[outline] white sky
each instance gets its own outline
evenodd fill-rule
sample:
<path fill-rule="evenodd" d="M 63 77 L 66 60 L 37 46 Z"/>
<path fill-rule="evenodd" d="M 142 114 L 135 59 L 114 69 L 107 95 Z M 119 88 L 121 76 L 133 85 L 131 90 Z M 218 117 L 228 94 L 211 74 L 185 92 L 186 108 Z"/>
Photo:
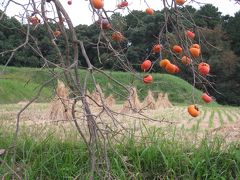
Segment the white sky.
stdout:
<path fill-rule="evenodd" d="M 66 0 L 60 0 L 63 5 L 64 5 L 72 20 L 75 26 L 79 24 L 90 24 L 94 21 L 93 20 L 92 14 L 89 8 L 89 2 L 86 0 L 72 0 L 72 5 L 68 5 Z M 240 10 L 240 5 L 236 4 L 233 0 L 196 0 L 199 2 L 204 3 L 208 3 L 212 4 L 216 7 L 218 7 L 219 11 L 224 15 L 228 14 L 232 16 L 238 11 Z M 129 4 L 129 9 L 132 10 L 145 10 L 147 6 L 144 2 L 144 0 L 132 0 L 128 0 Z M 146 2 L 147 1 L 148 5 L 155 10 L 161 10 L 163 7 L 162 2 L 161 0 L 145 0 Z M 15 6 L 17 5 L 12 5 L 8 7 L 7 13 L 9 16 L 13 16 L 17 14 L 22 11 L 20 7 Z M 104 6 L 106 10 L 113 10 L 116 6 L 116 2 L 121 0 L 105 0 L 105 6 Z M 193 6 L 197 9 L 199 9 L 200 4 L 194 3 L 188 3 L 191 1 L 189 0 L 184 4 L 188 4 Z M 128 11 L 126 10 L 118 10 L 118 12 L 120 12 L 127 15 Z M 27 0 L 14 0 L 20 3 L 27 2 L 29 1 Z M 7 0 L 0 0 L 0 9 L 2 9 L 1 4 L 4 1 L 6 2 Z M 171 0 L 169 0 L 170 3 Z"/>

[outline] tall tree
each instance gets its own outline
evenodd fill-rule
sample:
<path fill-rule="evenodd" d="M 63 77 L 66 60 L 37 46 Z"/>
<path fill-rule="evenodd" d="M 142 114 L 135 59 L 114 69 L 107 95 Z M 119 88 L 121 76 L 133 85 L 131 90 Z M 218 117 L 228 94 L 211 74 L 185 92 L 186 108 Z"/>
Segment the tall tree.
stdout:
<path fill-rule="evenodd" d="M 223 24 L 224 29 L 226 32 L 228 37 L 230 38 L 231 42 L 231 47 L 235 53 L 239 56 L 240 56 L 240 37 L 239 33 L 240 25 L 240 11 L 236 12 L 238 13 L 235 13 L 234 17 L 225 16 L 225 18 Z"/>
<path fill-rule="evenodd" d="M 207 4 L 203 6 L 195 13 L 194 17 L 196 25 L 201 26 L 199 27 L 204 27 L 208 28 L 213 29 L 221 22 L 221 12 L 219 12 L 217 7 L 216 7 L 211 4 Z"/>

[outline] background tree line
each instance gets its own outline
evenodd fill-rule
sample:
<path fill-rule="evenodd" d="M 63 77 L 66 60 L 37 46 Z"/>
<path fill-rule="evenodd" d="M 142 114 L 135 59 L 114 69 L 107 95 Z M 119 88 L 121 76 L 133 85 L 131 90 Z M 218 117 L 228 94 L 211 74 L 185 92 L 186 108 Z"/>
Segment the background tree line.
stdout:
<path fill-rule="evenodd" d="M 239 91 L 240 87 L 240 37 L 239 33 L 240 25 L 240 11 L 233 16 L 222 16 L 218 9 L 212 5 L 208 4 L 197 10 L 191 6 L 187 6 L 179 9 L 186 20 L 181 22 L 188 29 L 197 30 L 192 28 L 197 26 L 198 32 L 195 39 L 199 39 L 202 46 L 202 55 L 205 61 L 211 65 L 211 75 L 210 80 L 215 88 L 218 92 L 209 87 L 209 92 L 216 98 L 219 103 L 233 105 L 240 105 L 240 95 Z M 147 57 L 151 59 L 158 59 L 160 55 L 151 54 L 151 47 L 158 42 L 159 29 L 164 25 L 164 11 L 156 11 L 153 16 L 149 16 L 144 12 L 135 10 L 124 17 L 116 13 L 110 17 L 112 26 L 113 27 L 124 34 L 128 41 L 124 41 L 120 43 L 113 43 L 114 47 L 119 51 L 123 52 L 127 55 L 122 59 L 128 59 L 132 65 L 132 69 L 139 71 L 139 64 Z M 42 24 L 39 24 L 37 27 L 33 26 L 30 27 L 31 36 L 28 44 L 16 52 L 12 60 L 7 64 L 11 66 L 28 67 L 42 67 L 44 64 L 41 55 L 57 64 L 59 63 L 56 53 L 52 48 L 49 40 Z M 93 64 L 93 65 L 107 69 L 122 71 L 121 66 L 117 64 L 107 47 L 103 44 L 99 43 L 98 36 L 100 29 L 98 22 L 90 25 L 79 25 L 75 27 L 77 34 L 84 42 L 86 46 L 86 50 Z M 14 18 L 11 18 L 5 15 L 0 24 L 0 53 L 15 48 L 25 41 L 27 25 L 22 24 Z M 178 63 L 182 71 L 177 75 L 192 83 L 192 79 L 191 70 Z M 174 27 L 174 17 L 172 17 L 173 21 L 168 24 L 168 31 L 162 33 L 169 33 L 169 37 L 173 36 L 177 33 Z M 5 65 L 11 53 L 7 52 L 0 56 L 0 64 Z M 164 70 L 157 66 L 154 66 L 154 71 L 164 73 Z M 87 66 L 82 59 L 81 53 L 79 61 L 83 68 Z M 61 36 L 55 40 L 60 44 L 65 44 Z M 112 30 L 104 31 L 105 35 L 110 37 Z M 188 19 L 193 18 L 195 25 L 189 24 Z M 41 50 L 42 55 L 35 52 L 33 48 Z M 53 22 L 50 24 L 57 29 L 57 24 Z M 199 89 L 203 88 L 201 84 L 195 84 Z M 163 46 L 166 39 L 161 39 Z M 164 58 L 173 58 L 166 55 Z M 96 50 L 98 46 L 100 53 Z"/>

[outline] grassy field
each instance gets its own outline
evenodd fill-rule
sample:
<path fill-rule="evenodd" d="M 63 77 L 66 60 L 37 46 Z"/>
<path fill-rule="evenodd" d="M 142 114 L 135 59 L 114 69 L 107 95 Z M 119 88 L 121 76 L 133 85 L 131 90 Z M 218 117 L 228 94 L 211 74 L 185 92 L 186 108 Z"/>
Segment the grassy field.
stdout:
<path fill-rule="evenodd" d="M 25 101 L 29 100 L 35 96 L 41 84 L 48 80 L 50 76 L 46 71 L 43 71 L 39 69 L 29 68 L 23 68 L 7 67 L 3 74 L 0 74 L 0 104 L 11 103 L 16 103 L 21 101 Z M 43 91 L 38 101 L 45 101 L 49 100 L 50 97 L 52 97 L 53 83 L 50 84 L 50 85 L 43 89 Z M 1 72 L 2 70 L 3 66 L 2 68 L 1 66 Z"/>
<path fill-rule="evenodd" d="M 28 100 L 36 94 L 38 89 L 41 85 L 52 77 L 53 70 L 50 71 L 32 68 L 25 68 L 7 67 L 3 74 L 0 74 L 0 104 L 9 103 L 16 103 L 16 102 Z M 156 73 L 152 74 L 154 79 L 154 84 L 146 85 L 134 75 L 128 73 L 120 72 L 110 72 L 106 72 L 106 73 L 120 82 L 127 86 L 133 86 L 137 87 L 139 97 L 142 99 L 146 96 L 148 88 L 157 94 L 159 92 L 165 92 L 169 94 L 169 99 L 174 103 L 191 103 L 193 94 L 193 88 L 190 84 L 176 76 L 166 74 L 162 74 Z M 126 94 L 125 90 L 121 87 L 102 74 L 95 72 L 94 74 L 97 82 L 101 87 L 106 95 L 113 94 L 118 101 L 122 101 Z M 45 101 L 49 101 L 53 96 L 54 88 L 56 84 L 56 79 L 54 81 L 48 84 L 44 90 L 39 100 L 37 100 L 41 102 Z M 201 93 L 200 91 L 195 89 L 194 91 L 194 95 L 197 103 L 203 103 L 200 99 Z M 89 74 L 87 80 L 89 91 L 93 91 L 93 81 Z M 85 80 L 86 71 L 80 69 L 80 77 Z"/>
<path fill-rule="evenodd" d="M 172 136 L 166 135 L 166 129 L 158 129 L 149 129 L 147 137 L 144 137 L 136 139 L 132 136 L 126 134 L 124 138 L 112 147 L 108 147 L 108 152 L 111 164 L 111 174 L 113 179 L 205 179 L 240 179 L 240 144 L 234 143 L 227 145 L 223 139 L 206 136 L 198 142 L 196 142 L 193 135 L 191 140 L 186 140 L 185 137 L 173 132 L 173 129 L 167 129 L 172 132 Z M 17 171 L 18 175 L 25 179 L 88 179 L 89 175 L 89 163 L 88 154 L 86 148 L 80 139 L 73 135 L 63 141 L 56 137 L 53 133 L 49 133 L 46 137 L 42 138 L 38 135 L 34 136 L 27 133 L 22 133 L 17 145 Z M 11 171 L 8 166 L 11 166 L 11 150 L 6 148 L 11 147 L 12 136 L 0 129 L 0 147 L 10 151 L 4 156 L 0 156 L 1 163 L 0 166 L 0 176 L 4 179 L 10 179 Z M 103 179 L 96 174 L 95 174 L 95 179 Z"/>

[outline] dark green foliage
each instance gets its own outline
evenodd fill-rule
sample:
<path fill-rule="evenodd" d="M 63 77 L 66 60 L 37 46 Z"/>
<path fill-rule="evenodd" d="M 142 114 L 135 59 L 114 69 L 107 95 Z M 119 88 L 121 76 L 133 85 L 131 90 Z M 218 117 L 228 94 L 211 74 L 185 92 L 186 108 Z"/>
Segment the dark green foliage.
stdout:
<path fill-rule="evenodd" d="M 240 22 L 240 11 L 234 14 L 236 15 L 233 17 L 225 16 L 223 20 L 224 20 L 223 25 L 225 32 L 226 30 L 227 35 L 231 42 L 231 47 L 234 52 L 239 56 L 240 56 L 240 38 L 239 34 Z"/>
<path fill-rule="evenodd" d="M 217 8 L 211 4 L 207 4 L 203 6 L 194 14 L 194 18 L 196 25 L 197 25 L 201 27 L 205 27 L 210 29 L 214 29 L 220 23 L 221 19 L 221 12 L 218 11 L 218 8 Z"/>

